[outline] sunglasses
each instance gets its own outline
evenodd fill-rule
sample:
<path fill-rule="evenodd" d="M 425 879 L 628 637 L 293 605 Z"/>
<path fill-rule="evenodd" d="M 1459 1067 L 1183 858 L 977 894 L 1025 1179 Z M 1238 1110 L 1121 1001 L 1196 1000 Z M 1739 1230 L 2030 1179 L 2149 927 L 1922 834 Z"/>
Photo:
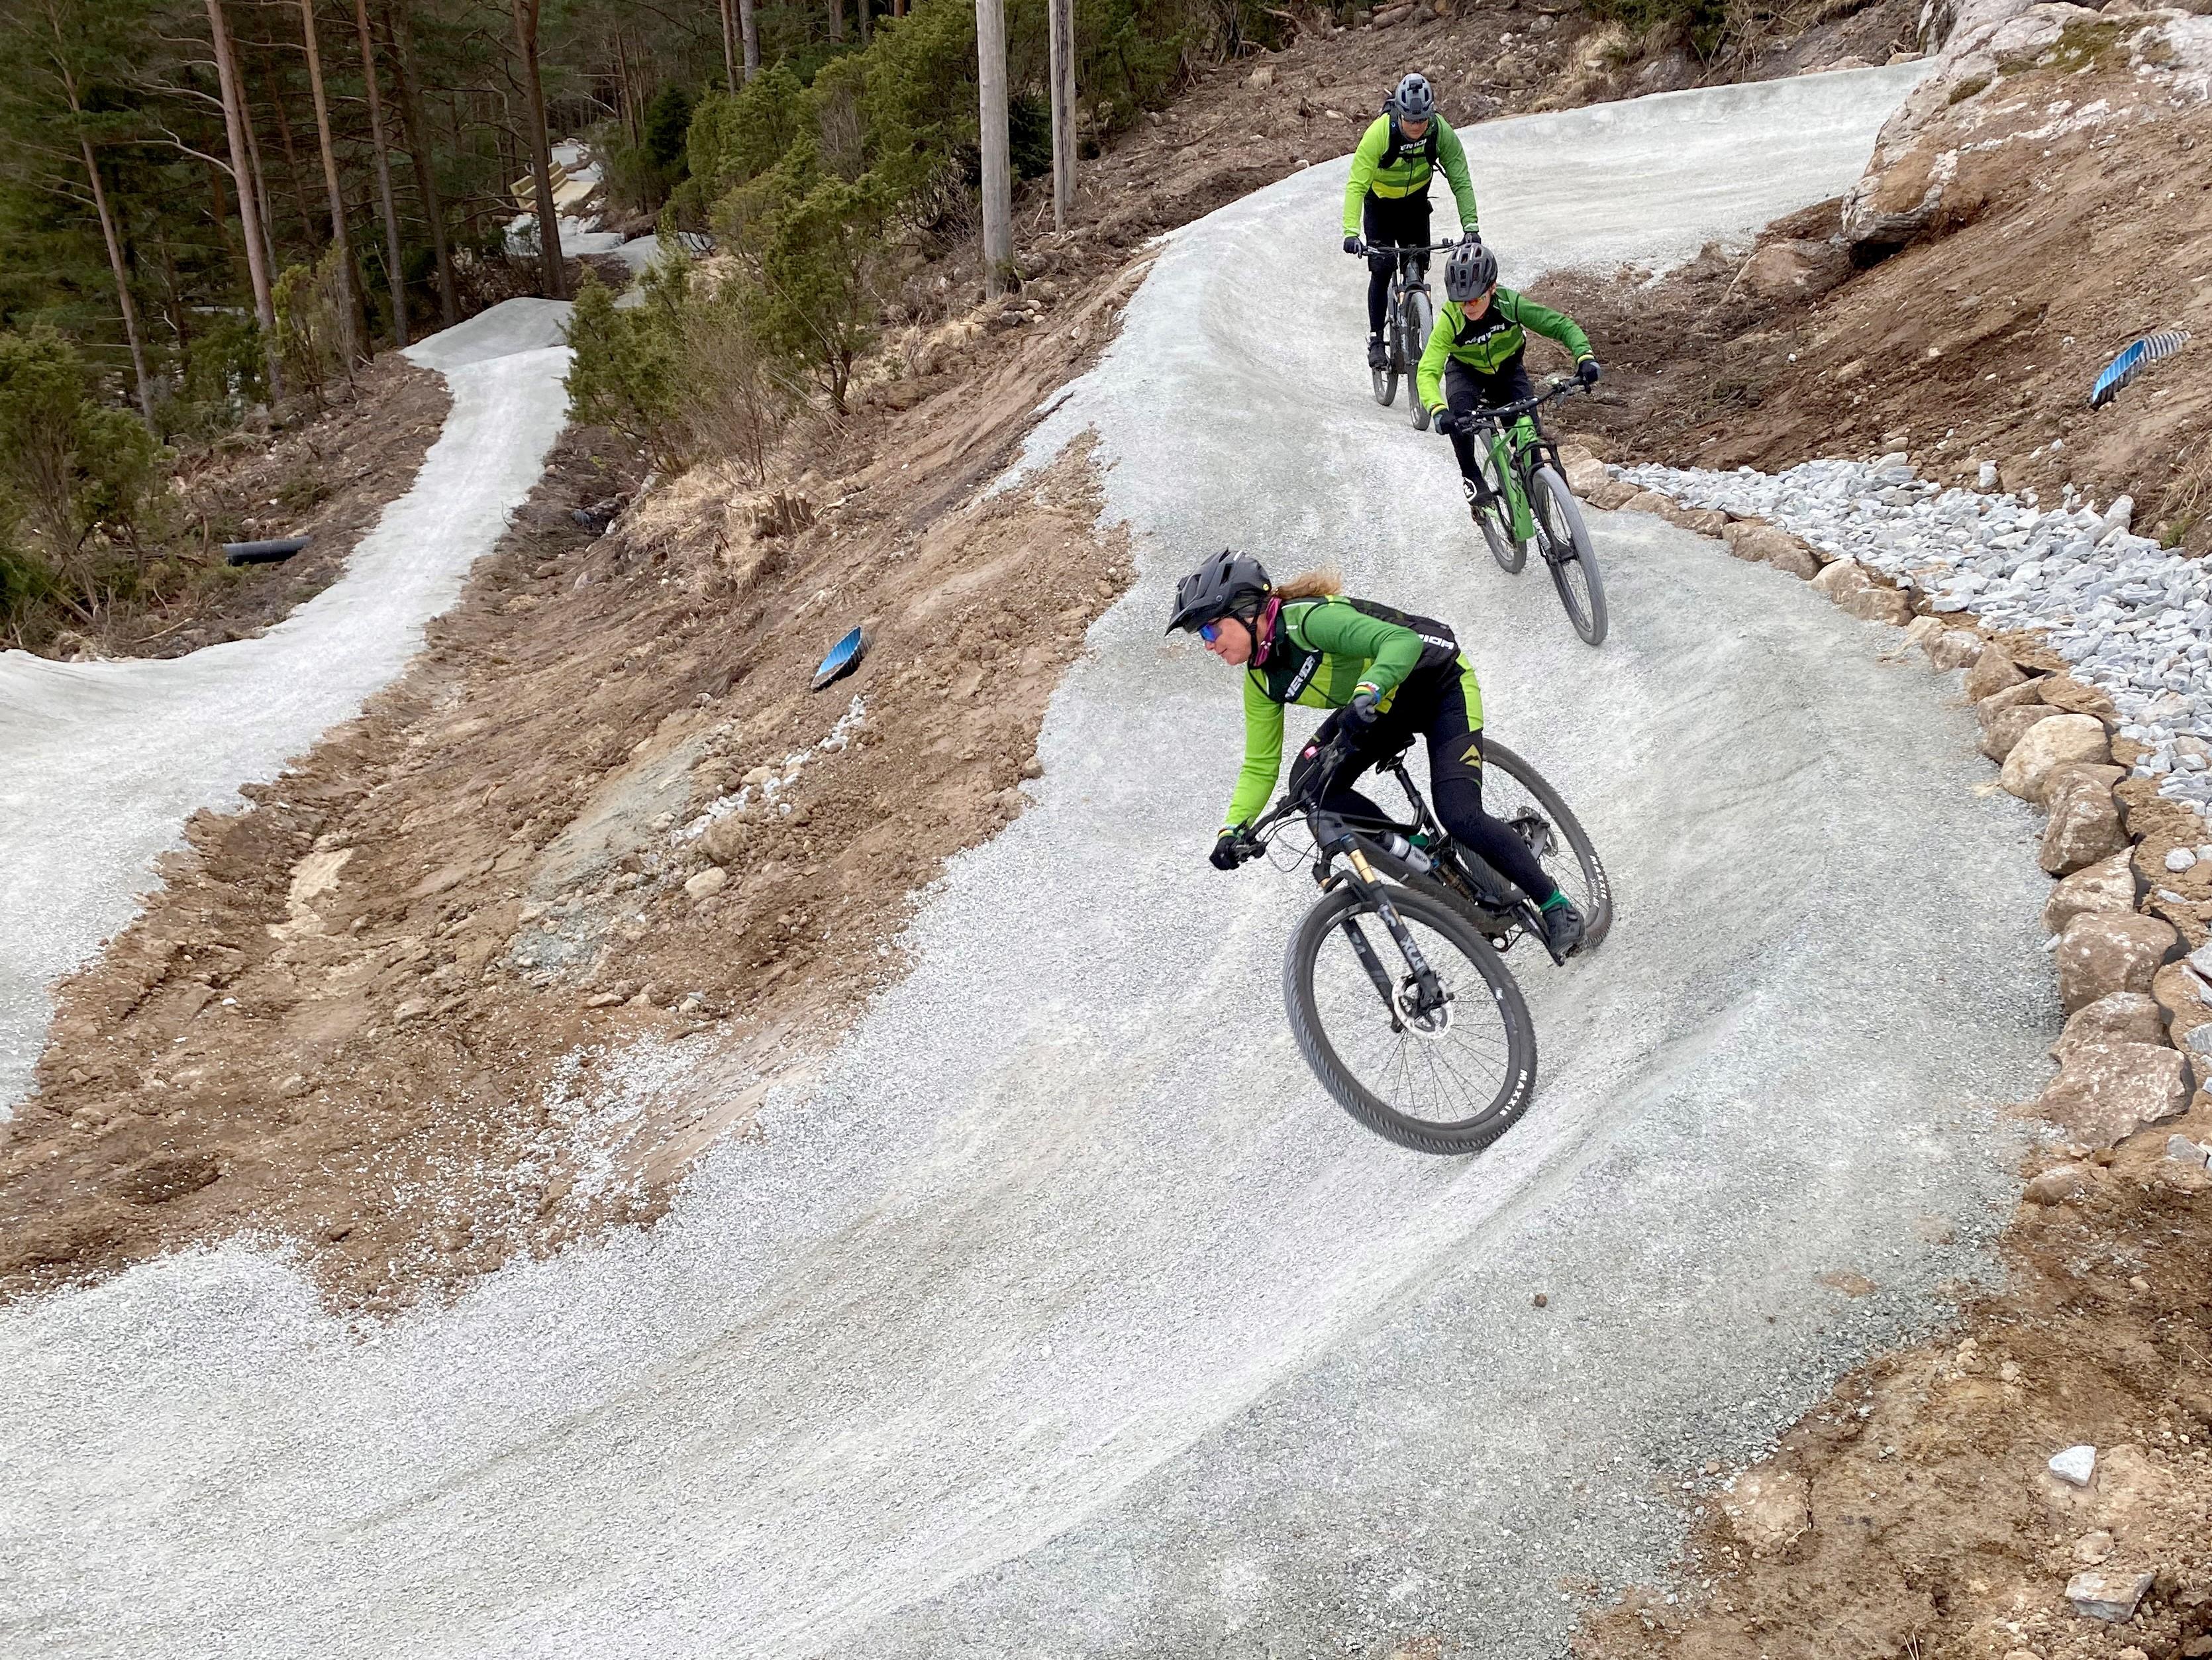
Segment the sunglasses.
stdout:
<path fill-rule="evenodd" d="M 1209 645 L 1218 642 L 1221 635 L 1222 627 L 1220 622 L 1205 623 L 1198 630 L 1199 635 L 1204 642 Z"/>

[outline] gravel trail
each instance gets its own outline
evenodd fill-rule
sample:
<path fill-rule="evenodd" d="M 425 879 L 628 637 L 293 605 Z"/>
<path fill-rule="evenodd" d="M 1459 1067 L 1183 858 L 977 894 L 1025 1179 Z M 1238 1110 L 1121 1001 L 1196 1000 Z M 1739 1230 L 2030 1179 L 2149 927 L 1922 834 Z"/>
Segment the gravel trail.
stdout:
<path fill-rule="evenodd" d="M 516 300 L 422 342 L 407 356 L 447 376 L 453 405 L 413 485 L 360 541 L 342 579 L 259 637 L 213 646 L 180 658 L 64 665 L 19 651 L 0 652 L 0 1119 L 27 1092 L 51 1015 L 49 989 L 131 917 L 155 854 L 180 844 L 182 826 L 194 811 L 235 806 L 240 785 L 268 779 L 396 675 L 419 647 L 423 624 L 453 601 L 470 566 L 496 543 L 510 512 L 527 496 L 565 419 L 563 304 Z"/>
<path fill-rule="evenodd" d="M 1046 720 L 1034 809 L 953 867 L 915 927 L 915 970 L 881 998 L 811 1095 L 772 1103 L 760 1141 L 720 1146 L 655 1231 L 502 1272 L 449 1308 L 353 1333 L 325 1318 L 283 1263 L 236 1249 L 150 1264 L 95 1289 L 0 1313 L 0 1649 L 49 1655 L 1376 1655 L 1423 1632 L 1501 1657 L 1557 1655 L 1579 1606 L 1559 1584 L 1659 1573 L 1680 1538 L 1680 1483 L 1708 1455 L 1746 1455 L 1869 1348 L 1942 1316 L 1938 1285 L 1981 1270 L 2011 1188 L 1992 1105 L 2033 1091 L 2057 1012 L 2035 919 L 2045 890 L 2023 806 L 1978 794 L 1974 723 L 1816 593 L 1641 515 L 1598 521 L 1615 617 L 1602 653 L 1577 642 L 1541 577 L 1499 574 L 1468 525 L 1446 447 L 1372 405 L 1358 357 L 1360 269 L 1332 251 L 1342 163 L 1304 173 L 1172 238 L 1105 360 L 1049 420 L 1036 450 L 1092 424 L 1142 558 L 1135 591 L 1098 623 Z M 1291 569 L 1306 554 L 1344 562 L 1356 589 L 1454 618 L 1477 655 L 1494 729 L 1564 787 L 1610 863 L 1622 909 L 1603 952 L 1561 971 L 1519 959 L 1545 1055 L 1530 1116 L 1481 1159 L 1427 1159 L 1367 1136 L 1322 1095 L 1296 1055 L 1277 1000 L 1280 949 L 1310 890 L 1297 873 L 1216 874 L 1203 861 L 1238 751 L 1234 682 L 1191 646 L 1158 638 L 1168 591 L 1197 552 L 1234 540 Z M 1489 230 L 1518 281 L 1564 259 L 1668 257 L 1842 189 L 1905 82 L 1879 71 L 1688 94 L 1486 127 L 1470 136 Z M 1816 1278 L 1847 1268 L 1878 1287 L 1853 1299 Z M 684 1046 L 631 1064 L 710 1070 Z"/>

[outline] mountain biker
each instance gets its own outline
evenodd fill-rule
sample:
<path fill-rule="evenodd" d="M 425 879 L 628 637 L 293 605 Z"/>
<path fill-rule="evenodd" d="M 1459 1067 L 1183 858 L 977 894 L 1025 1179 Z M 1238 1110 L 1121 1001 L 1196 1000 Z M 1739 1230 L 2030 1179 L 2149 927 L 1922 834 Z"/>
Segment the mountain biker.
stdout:
<path fill-rule="evenodd" d="M 1455 200 L 1465 240 L 1478 238 L 1477 206 L 1461 139 L 1437 112 L 1431 85 L 1417 72 L 1403 76 L 1355 149 L 1343 211 L 1344 251 L 1367 256 L 1370 263 L 1368 360 L 1370 369 L 1383 369 L 1389 361 L 1383 340 L 1388 295 L 1396 256 L 1371 251 L 1370 246 L 1418 246 L 1430 242 L 1430 204 L 1427 192 L 1434 171 L 1441 166 Z M 1425 275 L 1428 257 L 1423 253 L 1413 263 Z"/>
<path fill-rule="evenodd" d="M 1350 751 L 1320 784 L 1322 808 L 1341 816 L 1385 820 L 1381 809 L 1350 787 L 1362 772 L 1421 735 L 1427 742 L 1435 813 L 1446 831 L 1540 904 L 1547 943 L 1562 955 L 1582 942 L 1585 921 L 1515 830 L 1482 812 L 1482 705 L 1476 677 L 1448 625 L 1364 599 L 1346 598 L 1334 572 L 1314 572 L 1276 586 L 1258 561 L 1225 550 L 1179 582 L 1168 631 L 1193 631 L 1225 663 L 1244 668 L 1245 757 L 1211 862 L 1226 871 L 1242 862 L 1241 835 L 1267 804 L 1280 770 L 1285 702 L 1332 710 L 1291 768 L 1291 787 L 1303 788 L 1339 736 L 1347 739 Z"/>
<path fill-rule="evenodd" d="M 1435 429 L 1448 435 L 1453 445 L 1471 508 L 1477 511 L 1490 497 L 1477 467 L 1471 411 L 1529 398 L 1534 392 L 1523 362 L 1528 330 L 1561 344 L 1575 359 L 1578 380 L 1586 386 L 1595 386 L 1602 374 L 1587 337 L 1574 319 L 1498 286 L 1498 264 L 1494 252 L 1479 241 L 1454 247 L 1444 264 L 1446 301 L 1438 312 L 1416 371 L 1416 396 L 1433 414 Z M 1513 494 L 1514 536 L 1523 539 L 1531 533 L 1527 505 Z M 1533 424 L 1525 415 L 1514 423 L 1516 435 L 1523 440 L 1534 436 Z"/>

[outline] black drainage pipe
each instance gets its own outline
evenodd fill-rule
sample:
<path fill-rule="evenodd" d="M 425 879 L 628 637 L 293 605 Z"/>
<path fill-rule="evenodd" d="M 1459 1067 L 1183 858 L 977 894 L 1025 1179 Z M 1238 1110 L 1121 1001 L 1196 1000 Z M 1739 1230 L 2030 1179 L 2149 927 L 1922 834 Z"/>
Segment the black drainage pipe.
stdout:
<path fill-rule="evenodd" d="M 227 564 L 232 566 L 276 563 L 290 558 L 307 546 L 311 538 L 305 536 L 294 538 L 222 544 Z"/>

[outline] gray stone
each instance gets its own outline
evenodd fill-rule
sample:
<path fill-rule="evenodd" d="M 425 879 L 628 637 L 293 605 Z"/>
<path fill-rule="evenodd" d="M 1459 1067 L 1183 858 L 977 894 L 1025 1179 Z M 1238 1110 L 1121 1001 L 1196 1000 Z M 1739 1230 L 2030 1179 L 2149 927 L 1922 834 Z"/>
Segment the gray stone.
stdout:
<path fill-rule="evenodd" d="M 2075 1487 L 2086 1487 L 2093 1477 L 2096 1461 L 2096 1449 L 2092 1445 L 2079 1444 L 2065 1449 L 2050 1458 L 2048 1467 L 2051 1474 Z"/>
<path fill-rule="evenodd" d="M 2092 1568 L 2075 1573 L 2068 1582 L 2064 1596 L 2078 1614 L 2110 1624 L 2130 1620 L 2155 1578 L 2151 1572 L 2131 1573 L 2125 1571 Z"/>

